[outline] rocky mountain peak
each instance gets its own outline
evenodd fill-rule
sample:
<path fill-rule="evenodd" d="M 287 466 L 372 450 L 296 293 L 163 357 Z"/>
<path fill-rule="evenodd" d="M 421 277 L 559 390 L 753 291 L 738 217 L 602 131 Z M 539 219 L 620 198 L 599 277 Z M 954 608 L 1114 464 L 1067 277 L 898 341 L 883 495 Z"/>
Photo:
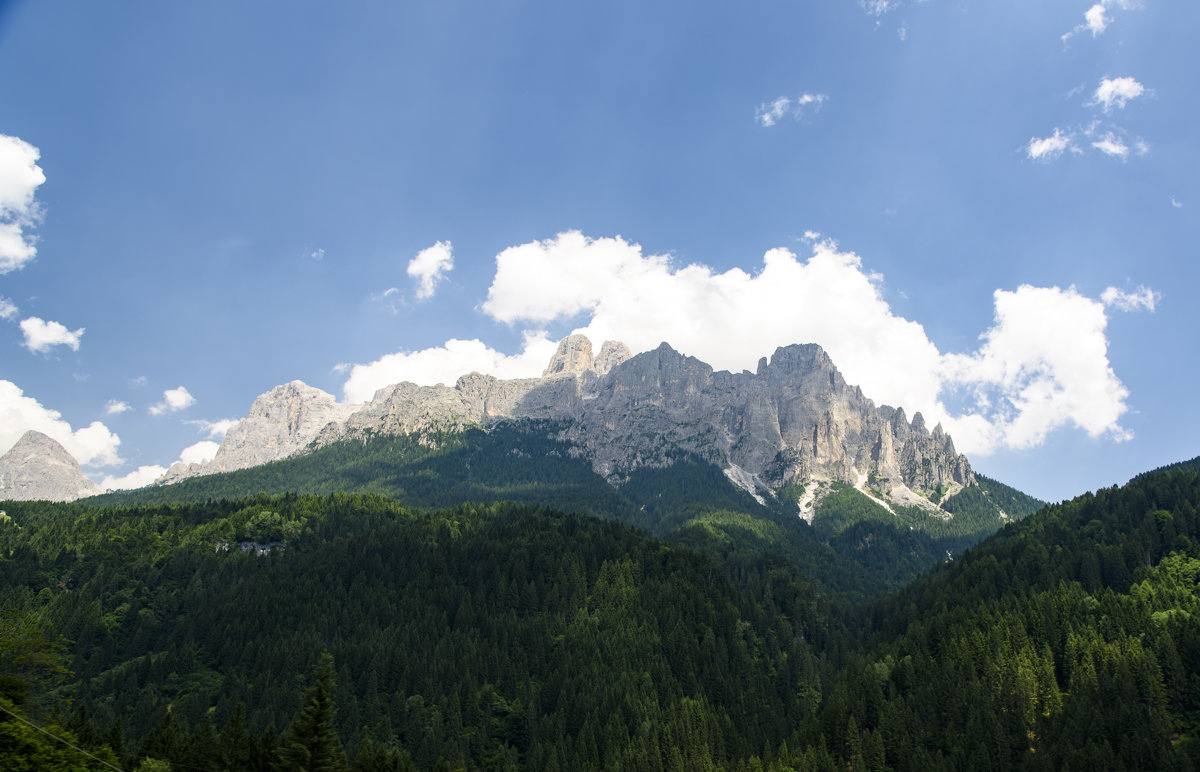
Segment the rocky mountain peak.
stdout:
<path fill-rule="evenodd" d="M 205 464 L 175 465 L 159 482 L 173 482 L 185 477 L 231 471 L 259 465 L 289 456 L 307 447 L 328 424 L 342 424 L 361 406 L 340 404 L 333 395 L 297 379 L 259 395 L 253 402 L 246 417 L 228 430 L 214 458 Z"/>
<path fill-rule="evenodd" d="M 592 344 L 589 338 L 580 334 L 576 334 L 563 339 L 559 344 L 557 351 L 544 371 L 542 377 L 549 377 L 563 373 L 571 373 L 576 374 L 593 370 L 594 362 Z"/>
<path fill-rule="evenodd" d="M 379 389 L 370 403 L 358 408 L 337 404 L 332 396 L 297 381 L 278 387 L 256 399 L 248 417 L 228 432 L 217 456 L 205 471 L 221 471 L 259 464 L 343 439 L 376 435 L 458 429 L 516 419 L 551 419 L 558 424 L 558 438 L 570 442 L 608 479 L 617 482 L 639 467 L 670 465 L 682 452 L 694 454 L 724 468 L 731 479 L 756 495 L 791 482 L 838 481 L 862 487 L 867 481 L 899 503 L 933 507 L 927 497 L 932 490 L 974 484 L 973 472 L 940 426 L 930 435 L 920 412 L 909 422 L 903 410 L 874 405 L 857 386 L 848 385 L 825 350 L 816 344 L 785 345 L 761 360 L 756 373 L 718 371 L 696 358 L 679 353 L 667 343 L 632 357 L 626 345 L 607 340 L 596 357 L 588 337 L 574 334 L 561 341 L 541 378 L 503 380 L 476 372 L 460 377 L 454 387 L 401 383 Z"/>
<path fill-rule="evenodd" d="M 632 353 L 626 344 L 616 341 L 607 340 L 602 344 L 601 349 L 594 362 L 594 368 L 598 375 L 605 375 L 615 367 L 631 358 Z"/>
<path fill-rule="evenodd" d="M 78 462 L 61 444 L 43 433 L 31 430 L 26 432 L 11 449 L 0 458 L 0 499 L 69 501 L 100 492 L 95 484 L 84 475 Z"/>

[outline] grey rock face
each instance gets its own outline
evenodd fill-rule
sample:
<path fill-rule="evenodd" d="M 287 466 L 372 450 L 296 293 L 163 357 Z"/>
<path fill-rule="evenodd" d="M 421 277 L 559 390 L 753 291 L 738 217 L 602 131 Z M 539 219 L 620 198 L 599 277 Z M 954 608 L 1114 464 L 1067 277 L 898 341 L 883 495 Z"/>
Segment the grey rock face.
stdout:
<path fill-rule="evenodd" d="M 101 492 L 93 482 L 83 475 L 80 465 L 61 444 L 44 434 L 31 430 L 25 433 L 11 449 L 0 458 L 0 500 L 36 500 L 69 501 Z"/>
<path fill-rule="evenodd" d="M 542 375 L 543 379 L 560 373 L 579 373 L 592 370 L 594 365 L 591 341 L 584 335 L 571 335 L 561 341 L 555 354 Z"/>
<path fill-rule="evenodd" d="M 340 426 L 328 426 L 316 444 L 372 433 L 412 432 L 434 427 L 450 430 L 518 418 L 549 418 L 566 422 L 559 438 L 575 443 L 600 474 L 615 482 L 640 466 L 668 466 L 681 450 L 692 452 L 730 471 L 744 488 L 750 481 L 771 488 L 795 481 L 836 480 L 861 486 L 866 482 L 911 504 L 918 498 L 911 493 L 974 484 L 972 468 L 938 426 L 930 435 L 919 413 L 909 424 L 902 410 L 876 406 L 857 388 L 847 384 L 824 350 L 813 344 L 782 347 L 760 362 L 757 373 L 714 372 L 708 364 L 680 354 L 665 343 L 653 351 L 630 357 L 624 344 L 606 342 L 599 357 L 592 358 L 590 340 L 574 335 L 560 345 L 543 378 L 504 381 L 476 373 L 461 377 L 454 387 L 420 387 L 407 382 L 379 390 L 372 401 Z"/>
<path fill-rule="evenodd" d="M 641 466 L 667 466 L 683 451 L 694 453 L 726 470 L 732 480 L 756 494 L 758 487 L 775 488 L 786 483 L 835 480 L 879 489 L 902 503 L 929 503 L 918 495 L 942 486 L 952 490 L 975 483 L 973 472 L 939 425 L 930 434 L 920 413 L 909 422 L 902 410 L 873 404 L 857 387 L 848 385 L 823 349 L 814 344 L 784 346 L 760 361 L 756 373 L 714 372 L 710 366 L 665 344 L 633 357 L 625 345 L 607 340 L 594 358 L 590 340 L 580 334 L 563 339 L 542 378 L 502 380 L 475 372 L 461 377 L 453 387 L 398 383 L 379 390 L 364 406 L 340 406 L 332 396 L 296 381 L 258 397 L 248 417 L 228 432 L 214 461 L 197 468 L 176 464 L 164 480 L 252 466 L 341 440 L 436 429 L 451 431 L 513 419 L 544 418 L 563 422 L 558 438 L 572 442 L 600 474 L 616 483 Z"/>
<path fill-rule="evenodd" d="M 613 367 L 631 358 L 632 354 L 629 348 L 623 343 L 615 341 L 606 341 L 602 344 L 601 349 L 594 362 L 594 368 L 597 374 L 604 375 L 611 371 Z"/>
<path fill-rule="evenodd" d="M 342 424 L 360 406 L 339 404 L 331 394 L 297 380 L 278 386 L 256 398 L 246 418 L 228 430 L 214 458 L 205 464 L 174 464 L 156 483 L 165 484 L 193 476 L 238 470 L 285 458 L 307 447 L 328 424 Z"/>

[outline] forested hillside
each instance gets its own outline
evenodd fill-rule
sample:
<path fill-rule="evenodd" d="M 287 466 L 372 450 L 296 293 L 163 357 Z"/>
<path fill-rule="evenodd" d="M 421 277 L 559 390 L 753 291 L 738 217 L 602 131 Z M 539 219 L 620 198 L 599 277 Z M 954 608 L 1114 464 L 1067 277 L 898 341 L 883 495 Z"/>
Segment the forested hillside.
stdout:
<path fill-rule="evenodd" d="M 786 556 L 829 592 L 860 601 L 900 587 L 934 564 L 994 533 L 1006 520 L 1024 518 L 1043 503 L 980 475 L 980 484 L 942 502 L 944 516 L 913 508 L 885 509 L 881 502 L 845 485 L 821 500 L 811 528 L 797 517 L 795 485 L 776 492 L 763 491 L 759 501 L 735 484 L 714 464 L 679 451 L 667 467 L 644 466 L 612 484 L 597 474 L 572 445 L 554 437 L 561 424 L 551 421 L 520 420 L 500 423 L 493 427 L 380 436 L 330 445 L 303 455 L 239 471 L 188 479 L 179 483 L 93 497 L 86 502 L 97 506 L 191 502 L 239 498 L 260 494 L 361 492 L 385 495 L 408 507 L 449 508 L 466 501 L 527 503 L 618 520 L 668 540 L 685 541 L 694 548 L 727 553 L 731 544 L 757 554 L 766 549 Z M 755 523 L 749 531 L 738 523 Z"/>
<path fill-rule="evenodd" d="M 769 768 L 789 770 L 816 747 L 827 749 L 840 767 L 910 769 L 1193 769 L 1200 759 L 1200 473 L 1194 461 L 1138 477 L 1123 488 L 1104 489 L 1049 508 L 1020 523 L 1008 526 L 978 547 L 876 604 L 868 643 L 843 663 L 836 681 L 827 688 L 817 720 L 792 737 L 789 747 Z"/>
<path fill-rule="evenodd" d="M 807 721 L 820 701 L 831 617 L 819 596 L 794 568 L 766 559 L 739 567 L 737 582 L 707 556 L 657 541 L 620 524 L 517 505 L 468 505 L 428 515 L 415 513 L 379 497 L 337 494 L 138 508 L 91 509 L 78 505 L 13 504 L 0 535 L 0 603 L 13 611 L 12 624 L 34 621 L 71 640 L 65 661 L 74 676 L 34 683 L 28 700 L 35 714 L 73 707 L 78 736 L 105 742 L 118 757 L 150 756 L 204 768 L 219 768 L 218 732 L 244 738 L 223 752 L 262 760 L 274 755 L 273 727 L 286 728 L 296 714 L 304 681 L 325 651 L 333 656 L 337 732 L 346 748 L 397 746 L 397 756 L 427 770 L 440 761 L 470 768 L 504 766 L 507 759 L 532 768 L 582 769 L 607 767 L 688 769 L 727 765 L 781 741 L 794 726 Z M 265 555 L 239 549 L 239 542 L 275 543 Z M 20 659 L 2 663 L 14 678 L 24 677 Z"/>
<path fill-rule="evenodd" d="M 617 492 L 633 515 L 664 526 L 661 537 L 617 520 L 505 502 L 418 510 L 377 494 L 293 494 L 140 505 L 9 503 L 0 530 L 0 709 L 0 765 L 13 768 L 127 768 L 163 759 L 178 769 L 300 769 L 317 753 L 357 769 L 700 769 L 758 770 L 1193 769 L 1200 763 L 1200 460 L 1175 464 L 1044 509 L 949 557 L 900 589 L 881 595 L 879 577 L 911 571 L 934 534 L 881 516 L 870 497 L 848 488 L 834 493 L 847 501 L 806 523 L 778 507 L 754 507 L 712 467 L 684 457 L 674 467 L 648 471 Z M 1027 502 L 1016 492 L 986 479 L 977 494 L 1012 510 Z M 93 755 L 85 758 L 28 724 L 26 719 Z M 690 492 L 714 490 L 710 508 Z"/>

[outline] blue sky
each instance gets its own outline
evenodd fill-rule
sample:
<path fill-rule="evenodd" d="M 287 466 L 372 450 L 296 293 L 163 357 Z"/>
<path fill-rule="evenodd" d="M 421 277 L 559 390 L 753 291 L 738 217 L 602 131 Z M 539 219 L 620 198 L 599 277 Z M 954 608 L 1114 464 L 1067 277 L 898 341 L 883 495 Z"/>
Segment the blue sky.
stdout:
<path fill-rule="evenodd" d="M 510 375 L 539 375 L 553 341 L 577 329 L 645 349 L 663 340 L 720 368 L 743 369 L 782 343 L 816 341 L 869 397 L 943 420 L 978 470 L 1046 499 L 1061 499 L 1200 452 L 1196 331 L 1198 159 L 1196 87 L 1200 5 L 1149 0 L 1057 0 L 749 2 L 702 9 L 691 3 L 245 3 L 84 5 L 51 0 L 0 5 L 0 354 L 0 453 L 31 427 L 62 440 L 96 480 L 142 480 L 181 457 L 202 458 L 259 393 L 296 378 L 354 402 L 392 380 L 447 381 L 470 368 Z"/>

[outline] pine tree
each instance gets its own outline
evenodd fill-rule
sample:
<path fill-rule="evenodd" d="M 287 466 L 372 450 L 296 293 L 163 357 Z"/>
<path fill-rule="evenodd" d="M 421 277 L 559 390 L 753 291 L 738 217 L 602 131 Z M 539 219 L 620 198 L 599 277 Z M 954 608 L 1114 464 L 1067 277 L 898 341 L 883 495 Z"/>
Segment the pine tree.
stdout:
<path fill-rule="evenodd" d="M 300 714 L 293 722 L 283 737 L 279 751 L 280 769 L 299 772 L 341 772 L 347 768 L 345 754 L 341 741 L 334 729 L 334 707 L 333 703 L 334 677 L 333 657 L 325 652 L 314 672 L 312 685 L 305 694 Z"/>

